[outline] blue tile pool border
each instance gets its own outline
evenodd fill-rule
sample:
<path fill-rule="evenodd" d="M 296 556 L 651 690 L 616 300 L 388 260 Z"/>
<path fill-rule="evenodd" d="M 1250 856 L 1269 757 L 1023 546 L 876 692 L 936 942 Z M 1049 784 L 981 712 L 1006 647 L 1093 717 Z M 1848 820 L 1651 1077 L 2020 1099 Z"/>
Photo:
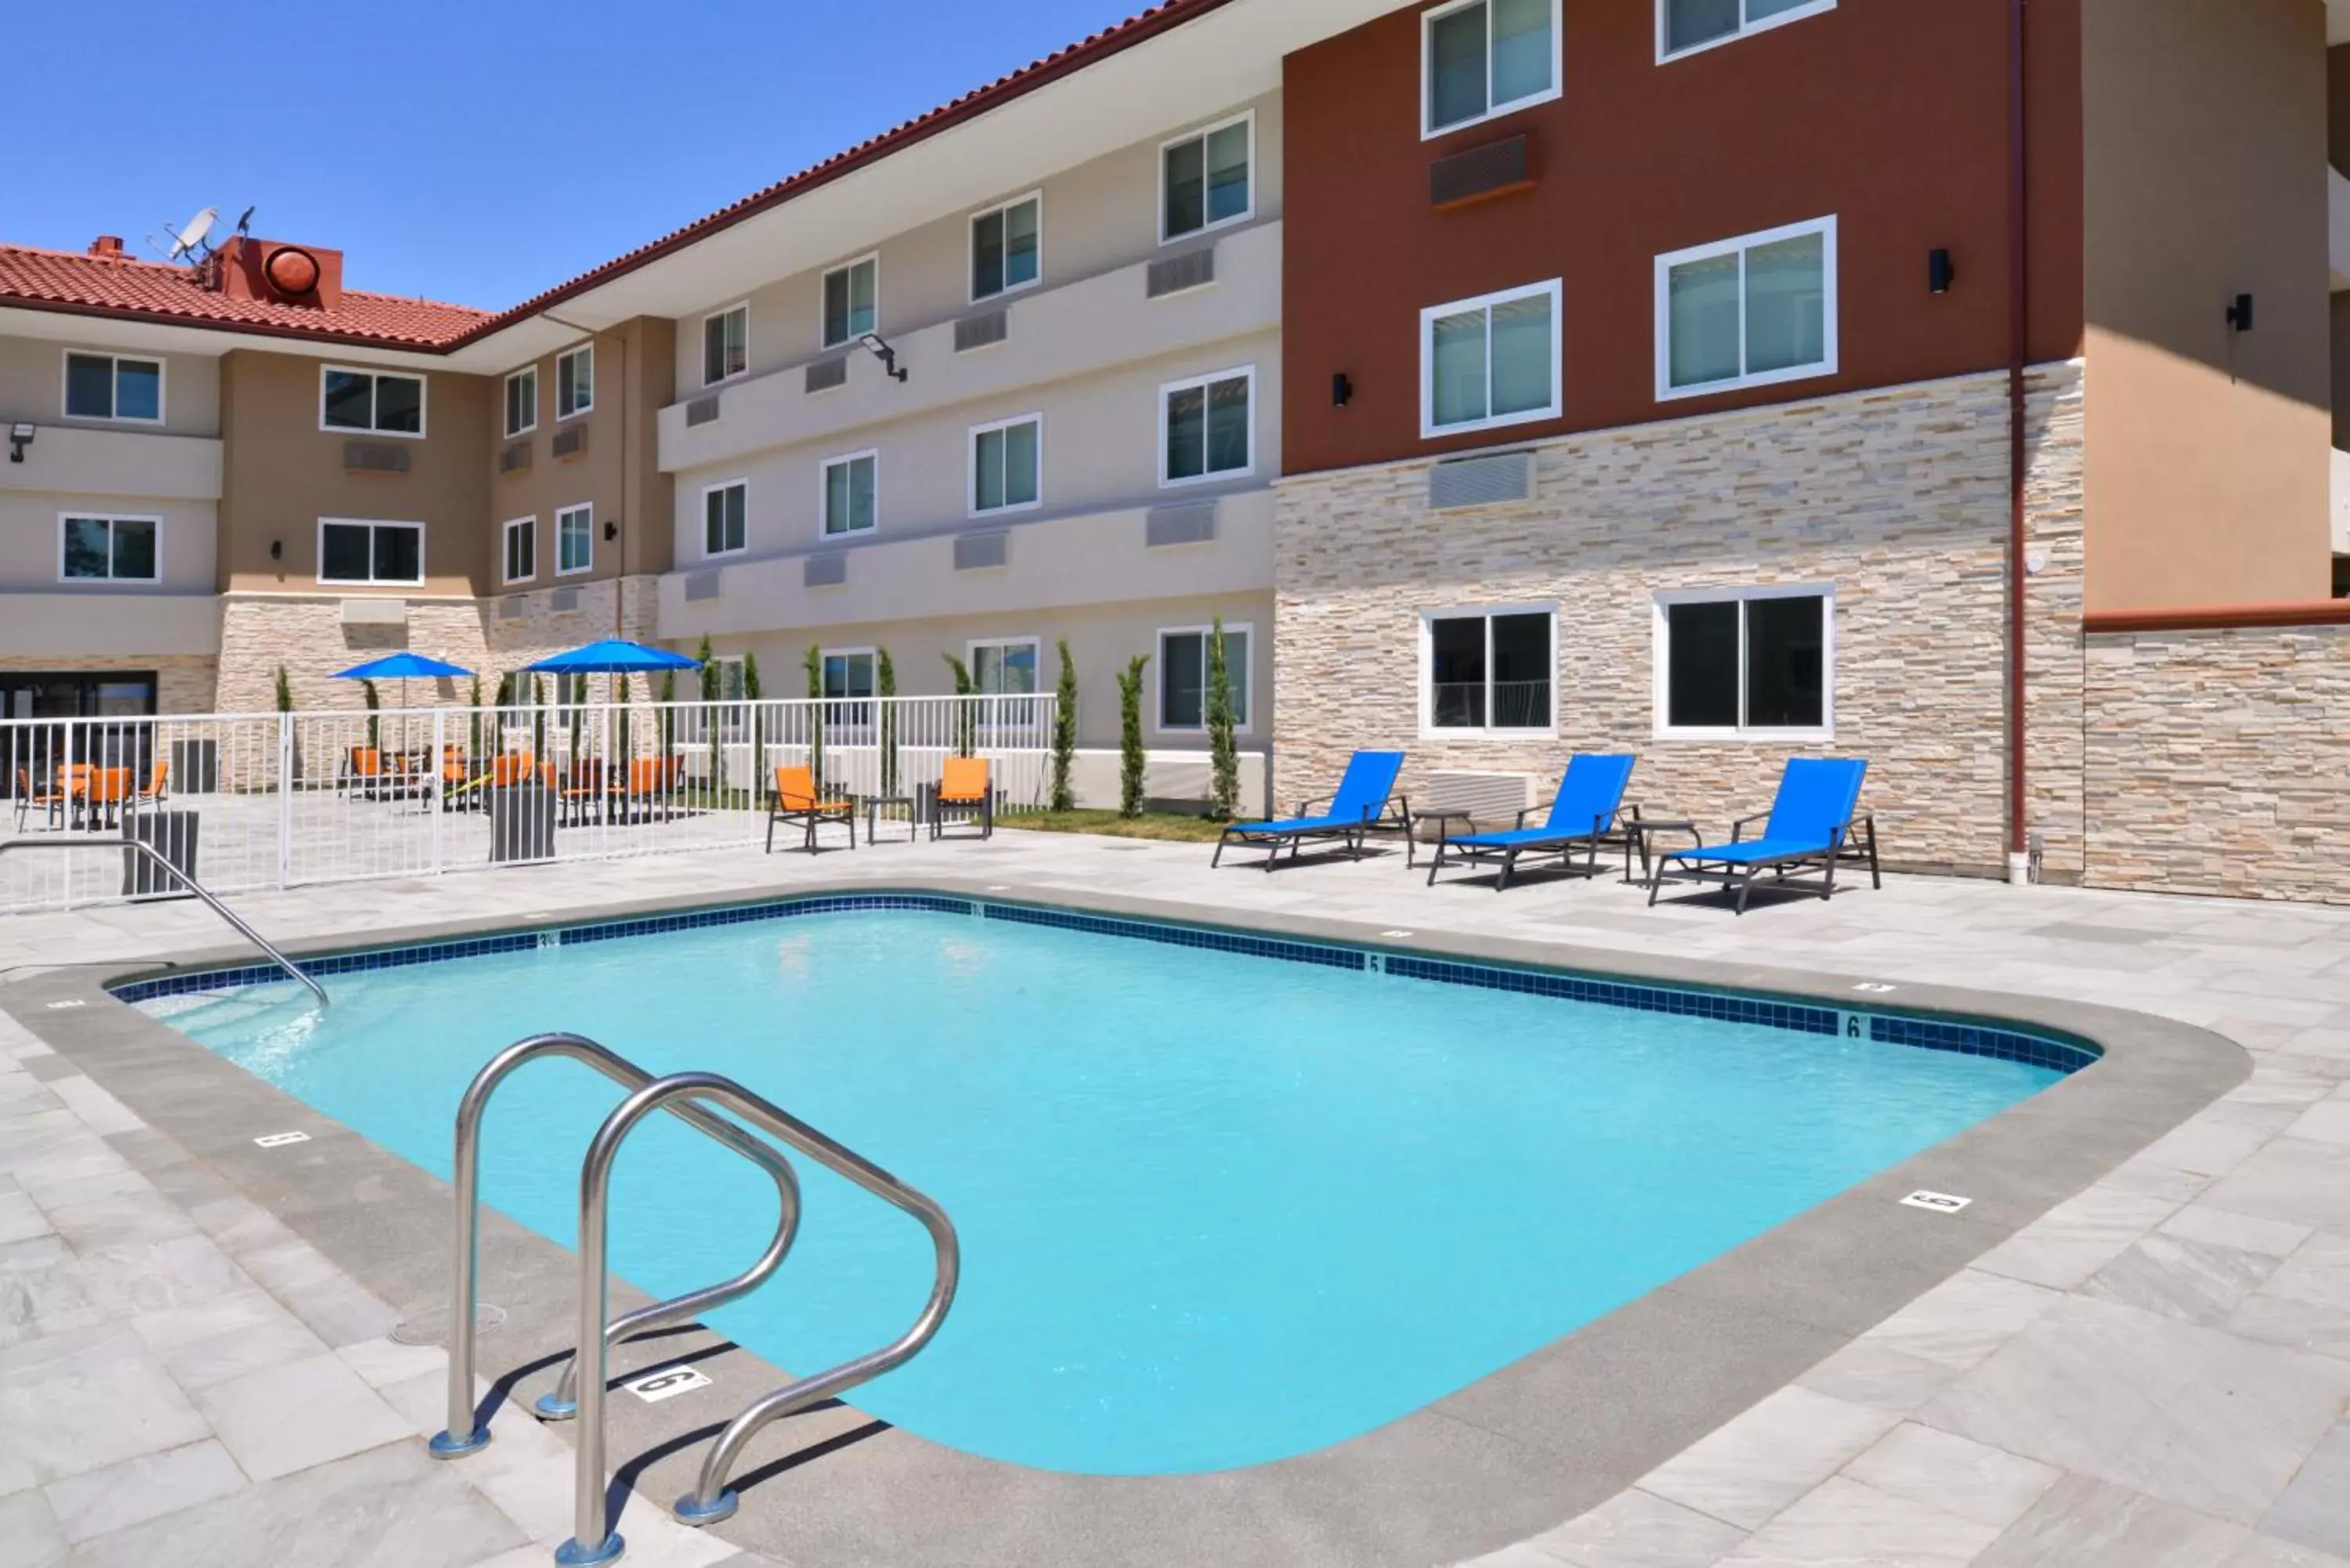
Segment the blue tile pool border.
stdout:
<path fill-rule="evenodd" d="M 1105 915 L 1049 906 L 922 893 L 815 894 L 754 903 L 431 941 L 301 959 L 298 967 L 317 978 L 718 927 L 848 912 L 904 911 L 948 914 L 1163 943 L 1425 981 L 1551 997 L 1592 1004 L 1777 1029 L 1825 1037 L 1865 1037 L 1878 1043 L 2023 1064 L 2070 1075 L 2101 1059 L 2096 1046 L 1984 1023 L 1836 1008 L 1819 1001 L 1633 981 L 1496 962 L 1448 958 L 1156 919 Z M 283 981 L 285 974 L 273 965 L 253 964 L 192 971 L 126 981 L 108 988 L 115 999 L 132 1004 L 175 995 L 217 992 Z"/>

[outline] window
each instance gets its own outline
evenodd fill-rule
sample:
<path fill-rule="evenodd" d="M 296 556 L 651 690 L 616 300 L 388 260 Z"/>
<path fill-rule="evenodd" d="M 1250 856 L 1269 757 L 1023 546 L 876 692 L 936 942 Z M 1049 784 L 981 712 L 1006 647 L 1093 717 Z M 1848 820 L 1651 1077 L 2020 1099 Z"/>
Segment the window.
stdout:
<path fill-rule="evenodd" d="M 1423 619 L 1424 727 L 1430 734 L 1554 731 L 1552 692 L 1555 666 L 1554 609 L 1544 607 L 1435 612 Z"/>
<path fill-rule="evenodd" d="M 1659 0 L 1659 57 L 1660 60 L 1719 45 L 1740 36 L 1834 9 L 1838 0 Z"/>
<path fill-rule="evenodd" d="M 537 421 L 537 372 L 535 365 L 507 375 L 504 383 L 504 434 L 509 440 L 535 431 Z"/>
<path fill-rule="evenodd" d="M 875 694 L 875 652 L 870 649 L 827 649 L 821 653 L 823 694 L 827 699 L 868 699 Z"/>
<path fill-rule="evenodd" d="M 1199 133 L 1164 144 L 1161 156 L 1161 242 L 1247 220 L 1253 213 L 1253 115 L 1245 114 Z"/>
<path fill-rule="evenodd" d="M 1427 309 L 1422 312 L 1423 438 L 1554 419 L 1559 414 L 1561 373 L 1560 279 Z"/>
<path fill-rule="evenodd" d="M 821 531 L 827 536 L 869 531 L 877 525 L 877 454 L 869 452 L 827 461 L 822 468 Z"/>
<path fill-rule="evenodd" d="M 508 585 L 527 581 L 536 576 L 536 516 L 509 521 L 503 527 L 503 581 Z"/>
<path fill-rule="evenodd" d="M 974 642 L 970 645 L 970 669 L 975 690 L 983 695 L 1035 695 L 1038 689 L 1038 641 L 1033 638 Z"/>
<path fill-rule="evenodd" d="M 1833 374 L 1836 368 L 1836 220 L 1832 217 L 1659 257 L 1657 264 L 1658 394 L 1660 400 Z"/>
<path fill-rule="evenodd" d="M 1162 629 L 1159 635 L 1159 727 L 1161 731 L 1201 731 L 1206 725 L 1209 641 L 1214 631 L 1211 627 Z M 1249 723 L 1250 657 L 1253 628 L 1226 625 L 1222 638 L 1236 730 L 1247 730 Z"/>
<path fill-rule="evenodd" d="M 1003 206 L 972 217 L 972 299 L 976 302 L 1035 284 L 1040 276 L 1041 242 L 1041 195 L 1033 194 Z"/>
<path fill-rule="evenodd" d="M 323 584 L 374 584 L 414 586 L 422 584 L 423 525 L 417 523 L 320 520 L 318 581 Z"/>
<path fill-rule="evenodd" d="M 822 282 L 823 306 L 822 344 L 827 349 L 849 344 L 878 329 L 878 256 L 869 256 L 825 274 Z"/>
<path fill-rule="evenodd" d="M 1561 55 L 1558 0 L 1464 0 L 1461 4 L 1436 8 L 1423 15 L 1424 140 L 1560 96 Z"/>
<path fill-rule="evenodd" d="M 556 358 L 557 417 L 561 421 L 589 411 L 594 404 L 594 348 L 590 343 L 565 352 Z"/>
<path fill-rule="evenodd" d="M 154 359 L 68 351 L 65 357 L 64 413 L 67 418 L 160 423 L 163 416 L 163 364 Z"/>
<path fill-rule="evenodd" d="M 1825 733 L 1832 730 L 1833 590 L 1811 587 L 1660 595 L 1655 618 L 1658 733 L 1721 736 Z"/>
<path fill-rule="evenodd" d="M 322 368 L 321 429 L 328 431 L 362 432 L 421 438 L 425 432 L 425 380 L 418 376 L 327 367 Z"/>
<path fill-rule="evenodd" d="M 744 373 L 747 369 L 748 304 L 738 304 L 703 318 L 703 384 L 711 386 Z"/>
<path fill-rule="evenodd" d="M 1254 369 L 1250 367 L 1162 386 L 1160 485 L 1170 486 L 1251 473 L 1253 466 L 1252 410 Z"/>
<path fill-rule="evenodd" d="M 705 524 L 704 554 L 712 557 L 741 552 L 747 548 L 747 483 L 738 481 L 708 487 L 702 492 Z"/>
<path fill-rule="evenodd" d="M 1042 415 L 1033 414 L 991 425 L 974 427 L 971 432 L 971 513 L 973 516 L 993 513 L 1032 509 L 1040 504 Z"/>
<path fill-rule="evenodd" d="M 159 579 L 159 520 L 153 517 L 67 515 L 61 518 L 62 534 L 60 576 L 62 581 L 99 580 L 153 582 Z"/>
<path fill-rule="evenodd" d="M 575 575 L 593 569 L 593 507 L 584 504 L 560 510 L 556 514 L 557 532 L 557 575 Z"/>

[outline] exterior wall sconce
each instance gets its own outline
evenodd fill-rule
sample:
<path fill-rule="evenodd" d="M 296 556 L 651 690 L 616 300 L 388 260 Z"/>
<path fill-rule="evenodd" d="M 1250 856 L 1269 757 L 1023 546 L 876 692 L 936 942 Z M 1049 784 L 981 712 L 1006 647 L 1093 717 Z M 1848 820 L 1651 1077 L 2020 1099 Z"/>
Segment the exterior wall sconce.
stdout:
<path fill-rule="evenodd" d="M 11 425 L 8 437 L 11 445 L 10 461 L 15 463 L 22 463 L 26 461 L 25 450 L 34 441 L 37 429 L 32 422 L 16 422 Z"/>
<path fill-rule="evenodd" d="M 603 536 L 607 542 L 616 541 L 619 535 L 619 525 L 618 520 L 608 519 L 604 523 Z"/>
<path fill-rule="evenodd" d="M 879 334 L 868 332 L 860 337 L 859 342 L 880 360 L 888 376 L 902 383 L 909 379 L 909 371 L 898 366 L 896 350 Z"/>
<path fill-rule="evenodd" d="M 1951 252 L 1946 248 L 1936 248 L 1929 253 L 1929 291 L 1937 296 L 1949 294 L 1955 280 L 1955 268 Z"/>
<path fill-rule="evenodd" d="M 269 549 L 270 557 L 273 561 L 283 559 L 283 540 L 273 540 L 270 545 Z"/>
<path fill-rule="evenodd" d="M 2253 329 L 2254 311 L 2254 296 L 2247 293 L 2238 295 L 2227 308 L 2226 318 L 2228 324 L 2236 333 L 2248 334 Z"/>
<path fill-rule="evenodd" d="M 1354 390 L 1350 377 L 1343 372 L 1334 374 L 1332 380 L 1332 403 L 1334 407 L 1345 408 L 1350 404 Z"/>

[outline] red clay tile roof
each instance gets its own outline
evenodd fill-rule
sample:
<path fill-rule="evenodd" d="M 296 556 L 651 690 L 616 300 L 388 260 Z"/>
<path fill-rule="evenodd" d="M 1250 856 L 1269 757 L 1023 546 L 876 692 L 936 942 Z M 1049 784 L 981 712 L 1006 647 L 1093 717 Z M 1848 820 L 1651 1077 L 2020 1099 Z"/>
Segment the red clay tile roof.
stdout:
<path fill-rule="evenodd" d="M 332 312 L 234 297 L 203 287 L 191 267 L 0 244 L 0 305 L 22 306 L 397 348 L 438 350 L 489 318 L 489 313 L 453 305 L 347 290 Z"/>
<path fill-rule="evenodd" d="M 0 244 L 0 304 L 444 353 L 456 349 L 1013 99 L 1227 5 L 1232 0 L 1165 1 L 510 308 L 494 314 L 456 306 L 345 290 L 340 308 L 331 313 L 232 298 L 201 289 L 189 268 Z"/>

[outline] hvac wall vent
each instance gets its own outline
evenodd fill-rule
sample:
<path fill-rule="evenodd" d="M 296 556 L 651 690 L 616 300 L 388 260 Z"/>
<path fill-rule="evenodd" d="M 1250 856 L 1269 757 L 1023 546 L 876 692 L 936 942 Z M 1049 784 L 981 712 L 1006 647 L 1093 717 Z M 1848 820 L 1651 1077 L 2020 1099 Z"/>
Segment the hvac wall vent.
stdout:
<path fill-rule="evenodd" d="M 585 426 L 576 424 L 557 431 L 553 437 L 551 446 L 553 455 L 558 459 L 570 459 L 585 452 L 587 431 Z"/>
<path fill-rule="evenodd" d="M 408 447 L 347 441 L 344 449 L 344 466 L 348 472 L 394 473 L 409 472 L 411 463 Z"/>
<path fill-rule="evenodd" d="M 964 317 L 957 321 L 955 327 L 955 351 L 960 354 L 1008 340 L 1008 307 Z"/>
<path fill-rule="evenodd" d="M 528 469 L 532 462 L 532 450 L 529 442 L 525 441 L 512 443 L 502 450 L 499 458 L 499 469 L 501 472 L 513 472 Z"/>
<path fill-rule="evenodd" d="M 1534 484 L 1534 454 L 1530 452 L 1516 452 L 1438 462 L 1430 471 L 1428 504 L 1431 510 L 1453 509 L 1522 502 L 1532 498 Z"/>
<path fill-rule="evenodd" d="M 844 355 L 812 362 L 806 366 L 805 373 L 805 391 L 812 393 L 836 389 L 847 385 L 849 376 L 848 358 Z"/>
<path fill-rule="evenodd" d="M 551 595 L 551 610 L 557 614 L 576 613 L 581 607 L 581 592 L 577 587 L 556 588 Z"/>
<path fill-rule="evenodd" d="M 1217 537 L 1218 504 L 1213 500 L 1151 508 L 1146 517 L 1146 546 L 1151 548 L 1211 542 Z"/>
<path fill-rule="evenodd" d="M 848 557 L 845 552 L 808 556 L 804 562 L 804 587 L 844 587 L 847 580 Z"/>
<path fill-rule="evenodd" d="M 954 541 L 954 564 L 956 571 L 964 571 L 1003 567 L 1008 565 L 1009 534 L 1004 531 L 959 535 Z"/>
<path fill-rule="evenodd" d="M 391 627 L 407 628 L 408 606 L 403 598 L 385 597 L 343 598 L 339 606 L 339 623 L 345 627 Z"/>
<path fill-rule="evenodd" d="M 1431 204 L 1441 211 L 1533 187 L 1531 140 L 1523 134 L 1433 161 L 1430 169 L 1430 193 Z"/>
<path fill-rule="evenodd" d="M 719 394 L 713 393 L 690 400 L 686 406 L 685 423 L 690 428 L 718 421 L 721 410 L 721 399 Z"/>
<path fill-rule="evenodd" d="M 1215 246 L 1210 245 L 1150 263 L 1147 270 L 1147 297 L 1154 299 L 1210 285 L 1215 281 Z"/>
<path fill-rule="evenodd" d="M 684 586 L 684 599 L 689 603 L 713 601 L 722 597 L 722 572 L 714 570 L 690 574 L 686 576 Z"/>
<path fill-rule="evenodd" d="M 1504 828 L 1515 826 L 1516 814 L 1534 804 L 1535 782 L 1532 774 L 1503 772 L 1439 771 L 1430 775 L 1425 787 L 1426 809 L 1471 813 L 1473 822 Z"/>
<path fill-rule="evenodd" d="M 498 618 L 503 620 L 519 619 L 525 617 L 528 609 L 527 595 L 507 595 L 499 599 Z"/>

